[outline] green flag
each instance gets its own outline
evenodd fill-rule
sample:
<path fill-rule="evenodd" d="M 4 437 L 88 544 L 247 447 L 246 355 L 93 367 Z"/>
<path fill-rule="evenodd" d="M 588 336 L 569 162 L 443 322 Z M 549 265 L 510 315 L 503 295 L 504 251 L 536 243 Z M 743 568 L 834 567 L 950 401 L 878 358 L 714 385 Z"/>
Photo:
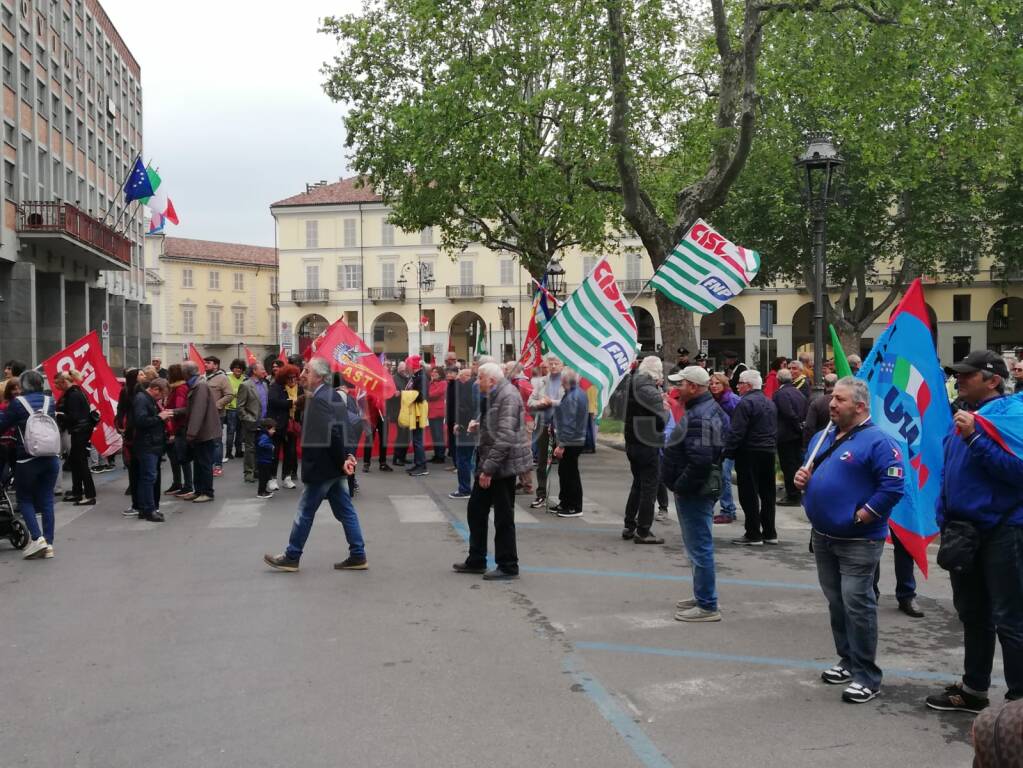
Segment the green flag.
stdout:
<path fill-rule="evenodd" d="M 162 182 L 162 180 L 158 173 L 150 166 L 146 166 L 146 172 L 154 193 L 156 192 Z M 152 198 L 150 197 L 141 198 L 141 200 L 143 205 L 147 205 Z"/>
<path fill-rule="evenodd" d="M 839 378 L 853 375 L 852 371 L 843 348 L 840 343 L 837 333 L 833 325 L 829 324 L 829 331 L 834 354 L 835 371 Z"/>
<path fill-rule="evenodd" d="M 478 323 L 477 329 L 475 355 L 477 356 L 487 355 L 488 353 L 486 344 L 485 333 L 486 328 L 484 324 Z"/>

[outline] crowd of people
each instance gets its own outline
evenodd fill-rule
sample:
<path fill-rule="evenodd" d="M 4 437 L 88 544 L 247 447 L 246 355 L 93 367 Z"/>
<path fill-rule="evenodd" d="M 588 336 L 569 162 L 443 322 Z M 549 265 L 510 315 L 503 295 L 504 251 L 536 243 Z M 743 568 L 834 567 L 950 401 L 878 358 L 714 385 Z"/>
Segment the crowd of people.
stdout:
<path fill-rule="evenodd" d="M 363 473 L 403 467 L 411 478 L 428 475 L 432 465 L 444 465 L 453 474 L 450 498 L 467 500 L 469 554 L 453 570 L 491 580 L 515 580 L 519 571 L 514 521 L 515 494 L 532 496 L 531 505 L 568 519 L 585 515 L 580 457 L 594 446 L 595 394 L 553 354 L 532 370 L 484 356 L 465 362 L 453 354 L 431 367 L 415 354 L 389 366 L 396 394 L 385 401 L 374 400 L 339 377 L 325 359 L 271 359 L 250 365 L 236 359 L 224 373 L 216 356 L 205 357 L 203 371 L 192 361 L 127 370 L 117 414 L 132 504 L 124 515 L 161 523 L 160 498 L 168 494 L 199 505 L 211 501 L 225 461 L 243 459 L 243 481 L 255 484 L 259 500 L 304 485 L 286 549 L 263 560 L 277 570 L 296 572 L 317 510 L 325 499 L 344 528 L 350 552 L 335 568 L 362 571 L 369 565 L 355 503 L 360 441 Z M 671 369 L 655 354 L 641 358 L 620 385 L 624 401 L 623 438 L 632 481 L 623 513 L 622 539 L 646 546 L 665 543 L 653 528 L 673 500 L 693 578 L 693 594 L 675 605 L 675 619 L 689 623 L 721 622 L 715 574 L 713 525 L 733 524 L 741 507 L 745 531 L 731 542 L 744 547 L 777 546 L 776 506 L 801 504 L 812 527 L 811 546 L 829 613 L 838 662 L 820 676 L 825 683 L 845 686 L 841 698 L 859 704 L 877 697 L 883 674 L 876 661 L 879 564 L 886 537 L 894 544 L 898 607 L 911 618 L 923 616 L 916 599 L 912 559 L 887 521 L 905 491 L 900 450 L 871 419 L 867 384 L 854 377 L 839 378 L 830 364 L 817 391 L 808 359 L 774 359 L 766 377 L 726 351 L 722 371 L 709 370 L 708 361 L 681 348 Z M 948 369 L 956 432 L 946 437 L 944 483 L 937 518 L 940 526 L 958 520 L 975 527 L 980 542 L 970 568 L 951 574 L 955 606 L 964 627 L 965 669 L 962 681 L 926 699 L 933 709 L 979 712 L 987 706 L 996 638 L 1002 645 L 1009 700 L 1023 698 L 1023 464 L 976 425 L 974 410 L 1023 386 L 1023 363 L 982 349 Z M 13 361 L 7 367 L 0 430 L 8 439 L 18 499 L 31 535 L 25 558 L 53 557 L 53 492 L 61 461 L 40 421 L 49 418 L 69 438 L 66 459 L 73 485 L 62 501 L 78 505 L 95 504 L 96 491 L 87 462 L 88 440 L 97 420 L 80 388 L 81 373 L 69 370 L 56 378 L 59 401 L 46 394 L 43 377 Z M 494 568 L 486 568 L 490 513 L 494 520 Z M 163 489 L 160 466 L 166 455 L 173 482 Z M 557 466 L 558 498 L 548 500 L 551 472 Z M 106 471 L 110 463 L 101 458 L 91 472 Z"/>

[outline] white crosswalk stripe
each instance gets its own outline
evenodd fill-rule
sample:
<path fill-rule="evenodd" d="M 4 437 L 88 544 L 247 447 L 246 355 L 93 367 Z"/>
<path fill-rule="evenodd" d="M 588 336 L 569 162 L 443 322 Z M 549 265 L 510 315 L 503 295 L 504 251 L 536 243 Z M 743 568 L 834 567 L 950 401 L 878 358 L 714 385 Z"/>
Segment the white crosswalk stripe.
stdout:
<path fill-rule="evenodd" d="M 431 523 L 438 522 L 445 523 L 449 520 L 429 495 L 390 495 L 389 499 L 398 513 L 399 521 L 403 523 Z"/>

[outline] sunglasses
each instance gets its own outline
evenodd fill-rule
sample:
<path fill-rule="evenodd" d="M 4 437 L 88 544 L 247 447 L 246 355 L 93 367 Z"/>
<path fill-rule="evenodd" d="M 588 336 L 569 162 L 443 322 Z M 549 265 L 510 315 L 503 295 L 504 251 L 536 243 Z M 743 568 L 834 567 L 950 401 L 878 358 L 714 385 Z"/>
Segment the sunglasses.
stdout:
<path fill-rule="evenodd" d="M 1014 370 L 1014 372 L 1023 372 L 1023 367 L 1016 367 L 1012 370 Z"/>

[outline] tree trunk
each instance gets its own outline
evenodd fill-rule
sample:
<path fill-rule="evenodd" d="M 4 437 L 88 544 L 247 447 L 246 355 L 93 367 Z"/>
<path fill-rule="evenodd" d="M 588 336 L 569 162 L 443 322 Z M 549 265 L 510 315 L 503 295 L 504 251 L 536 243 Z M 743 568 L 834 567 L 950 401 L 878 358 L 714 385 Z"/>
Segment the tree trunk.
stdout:
<path fill-rule="evenodd" d="M 852 354 L 859 355 L 862 330 L 858 329 L 855 325 L 846 321 L 832 317 L 831 322 L 834 326 L 841 345 L 847 357 Z"/>
<path fill-rule="evenodd" d="M 673 361 L 680 346 L 687 347 L 694 357 L 698 349 L 695 333 L 693 314 L 661 293 L 655 292 L 655 301 L 658 313 L 662 340 L 661 357 L 666 361 Z"/>

